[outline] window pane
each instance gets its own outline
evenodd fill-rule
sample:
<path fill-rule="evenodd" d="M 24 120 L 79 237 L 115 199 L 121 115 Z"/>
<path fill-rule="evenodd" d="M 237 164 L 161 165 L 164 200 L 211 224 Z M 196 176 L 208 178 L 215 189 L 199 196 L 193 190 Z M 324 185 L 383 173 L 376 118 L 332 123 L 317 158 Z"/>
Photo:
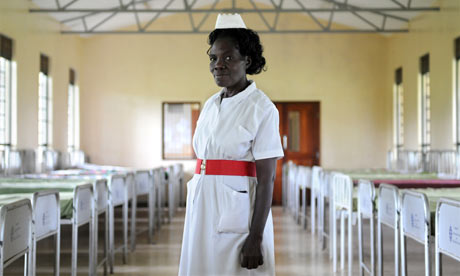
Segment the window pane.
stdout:
<path fill-rule="evenodd" d="M 288 114 L 288 149 L 291 151 L 296 152 L 300 151 L 300 112 L 296 111 L 289 111 Z"/>
<path fill-rule="evenodd" d="M 456 76 L 455 84 L 456 90 L 456 135 L 457 133 L 456 138 L 457 151 L 460 151 L 460 90 L 460 59 L 456 59 L 456 67 L 455 65 L 456 72 L 455 76 Z"/>
<path fill-rule="evenodd" d="M 41 72 L 39 74 L 39 97 L 38 102 L 39 106 L 38 111 L 38 133 L 39 145 L 49 145 L 51 140 L 50 138 L 51 134 L 51 116 L 50 87 L 49 83 L 51 78 Z"/>
<path fill-rule="evenodd" d="M 199 115 L 200 105 L 199 103 L 163 103 L 163 155 L 164 159 L 193 159 L 195 156 L 192 145 L 192 139 L 195 129 L 197 120 Z"/>

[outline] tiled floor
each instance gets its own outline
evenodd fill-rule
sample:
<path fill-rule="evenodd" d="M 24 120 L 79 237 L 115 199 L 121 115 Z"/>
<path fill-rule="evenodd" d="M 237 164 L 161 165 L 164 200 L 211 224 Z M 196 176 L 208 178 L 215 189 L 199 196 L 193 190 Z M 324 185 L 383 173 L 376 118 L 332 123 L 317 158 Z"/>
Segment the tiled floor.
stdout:
<path fill-rule="evenodd" d="M 276 272 L 277 276 L 311 275 L 319 276 L 334 275 L 348 275 L 344 272 L 332 273 L 332 266 L 327 251 L 320 250 L 320 245 L 316 238 L 312 238 L 310 231 L 304 230 L 300 225 L 296 224 L 293 217 L 283 212 L 281 207 L 273 207 L 275 238 Z M 148 244 L 146 234 L 139 235 L 136 251 L 129 254 L 127 264 L 123 264 L 119 253 L 116 258 L 115 275 L 125 276 L 158 275 L 164 276 L 171 275 L 177 275 L 179 262 L 184 218 L 184 211 L 180 210 L 171 223 L 163 225 L 160 231 L 156 234 L 154 244 Z M 423 246 L 408 240 L 409 253 L 408 258 L 410 263 L 409 270 L 409 275 L 424 275 L 423 256 Z M 39 275 L 51 275 L 52 251 L 44 249 L 38 259 L 39 271 Z M 61 264 L 63 264 L 61 275 L 69 275 L 69 265 L 70 253 L 68 249 L 69 244 L 63 242 L 63 254 L 61 254 Z M 445 258 L 446 268 L 443 275 L 447 276 L 460 275 L 460 263 L 454 262 Z M 385 243 L 385 256 L 393 256 L 393 241 L 391 229 L 386 229 L 384 239 Z M 79 254 L 79 275 L 87 275 L 87 265 L 88 255 Z M 354 254 L 353 275 L 359 275 L 358 270 L 357 236 L 354 230 Z M 386 257 L 385 262 L 385 275 L 394 275 L 392 257 Z M 20 275 L 21 265 L 19 261 L 8 269 L 4 275 Z M 78 246 L 81 253 L 87 248 L 87 239 L 83 236 Z M 63 239 L 69 235 L 69 231 L 63 231 Z"/>

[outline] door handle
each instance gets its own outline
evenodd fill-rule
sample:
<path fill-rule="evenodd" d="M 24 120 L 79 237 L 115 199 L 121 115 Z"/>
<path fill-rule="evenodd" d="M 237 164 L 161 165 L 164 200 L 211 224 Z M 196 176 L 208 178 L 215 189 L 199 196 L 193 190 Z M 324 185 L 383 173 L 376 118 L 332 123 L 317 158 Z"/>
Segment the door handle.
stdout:
<path fill-rule="evenodd" d="M 287 135 L 283 135 L 283 146 L 284 150 L 287 150 L 287 144 L 288 142 Z"/>

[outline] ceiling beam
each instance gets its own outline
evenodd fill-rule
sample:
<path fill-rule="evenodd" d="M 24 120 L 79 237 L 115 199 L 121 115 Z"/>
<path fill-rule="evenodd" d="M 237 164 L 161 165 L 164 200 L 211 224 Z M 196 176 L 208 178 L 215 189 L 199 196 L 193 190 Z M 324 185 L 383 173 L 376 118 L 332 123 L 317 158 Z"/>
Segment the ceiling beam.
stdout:
<path fill-rule="evenodd" d="M 317 29 L 313 30 L 261 30 L 256 33 L 263 34 L 308 34 L 315 33 L 319 34 L 324 33 L 336 33 L 338 34 L 355 33 L 406 33 L 410 31 L 407 29 L 397 29 L 375 30 L 360 30 L 356 29 L 342 30 L 320 30 Z M 78 31 L 62 31 L 61 34 L 126 34 L 131 34 L 135 35 L 142 34 L 163 34 L 165 35 L 170 34 L 174 35 L 181 34 L 209 34 L 210 30 L 195 30 L 197 31 L 189 30 L 179 30 L 175 31 L 173 30 L 165 31 L 158 30 L 152 31 L 145 31 L 141 32 L 133 31 L 94 31 L 90 32 Z"/>
<path fill-rule="evenodd" d="M 32 13 L 70 13 L 81 12 L 90 13 L 94 12 L 101 13 L 110 13 L 114 12 L 123 13 L 132 13 L 136 12 L 141 13 L 155 13 L 159 12 L 176 13 L 227 13 L 231 12 L 236 13 L 275 13 L 279 12 L 286 13 L 311 12 L 349 12 L 353 11 L 362 12 L 423 12 L 440 11 L 440 7 L 422 7 L 400 8 L 389 7 L 373 8 L 362 8 L 341 7 L 337 8 L 316 8 L 300 9 L 302 8 L 294 9 L 275 9 L 271 8 L 254 10 L 255 9 L 241 9 L 243 8 L 227 9 L 169 9 L 165 10 L 161 9 L 144 9 L 134 10 L 125 8 L 123 9 L 70 9 L 28 9 Z"/>
<path fill-rule="evenodd" d="M 382 16 L 387 17 L 401 21 L 406 22 L 410 21 L 406 18 L 402 17 L 391 14 L 386 14 L 387 11 L 378 10 L 374 11 L 365 10 L 362 8 L 358 6 L 353 5 L 346 3 L 342 3 L 335 0 L 322 0 L 324 1 L 333 4 L 335 4 L 342 9 L 348 9 L 351 11 L 356 11 L 354 12 L 360 11 L 365 12 L 369 12 Z M 402 10 L 408 9 L 410 8 L 395 8 L 401 11 Z M 438 6 L 437 11 L 439 11 L 440 10 Z"/>

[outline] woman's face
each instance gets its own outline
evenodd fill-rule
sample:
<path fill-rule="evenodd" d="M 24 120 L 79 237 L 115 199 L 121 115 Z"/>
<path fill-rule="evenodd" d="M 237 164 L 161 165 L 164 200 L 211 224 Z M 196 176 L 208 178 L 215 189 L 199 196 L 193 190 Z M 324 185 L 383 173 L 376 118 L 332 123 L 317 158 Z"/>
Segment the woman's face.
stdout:
<path fill-rule="evenodd" d="M 248 57 L 243 57 L 235 46 L 235 43 L 229 38 L 222 37 L 217 39 L 213 44 L 209 50 L 210 66 L 210 70 L 217 85 L 221 87 L 226 87 L 228 90 L 233 89 L 242 89 L 240 91 L 246 87 L 247 80 L 246 79 L 246 69 L 249 64 Z"/>

